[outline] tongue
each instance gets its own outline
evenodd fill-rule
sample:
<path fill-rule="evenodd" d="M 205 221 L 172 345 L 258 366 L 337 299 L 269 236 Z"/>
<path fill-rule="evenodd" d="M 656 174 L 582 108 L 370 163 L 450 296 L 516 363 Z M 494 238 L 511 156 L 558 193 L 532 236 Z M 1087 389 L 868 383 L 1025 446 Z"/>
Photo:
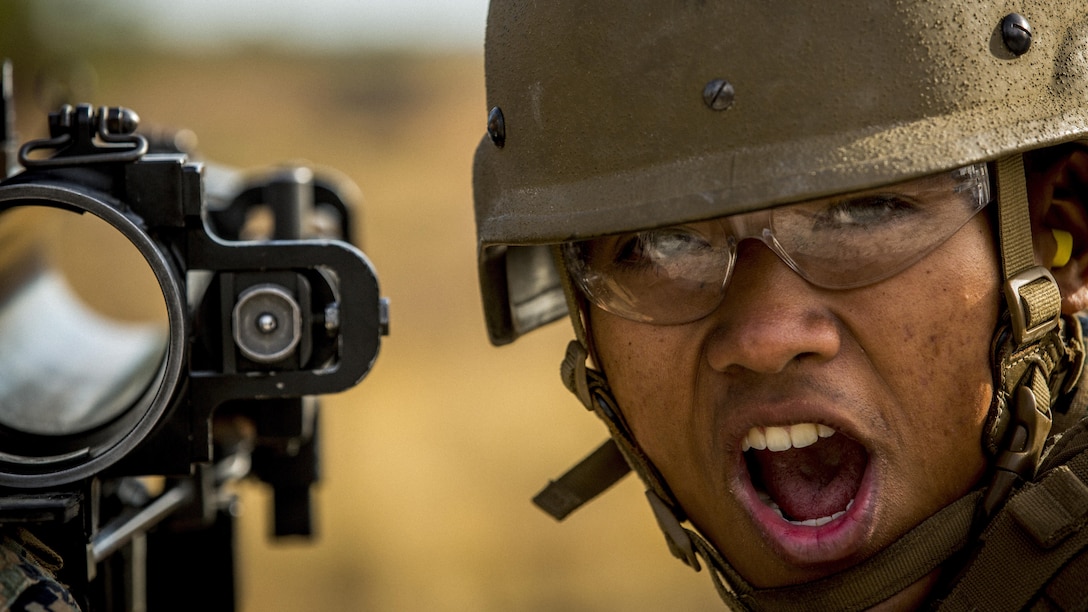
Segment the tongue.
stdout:
<path fill-rule="evenodd" d="M 862 446 L 843 435 L 836 435 L 804 448 L 778 452 L 766 451 L 755 451 L 755 473 L 761 480 L 766 490 L 788 519 L 796 521 L 826 517 L 843 510 L 856 495 L 868 461 L 867 453 Z"/>

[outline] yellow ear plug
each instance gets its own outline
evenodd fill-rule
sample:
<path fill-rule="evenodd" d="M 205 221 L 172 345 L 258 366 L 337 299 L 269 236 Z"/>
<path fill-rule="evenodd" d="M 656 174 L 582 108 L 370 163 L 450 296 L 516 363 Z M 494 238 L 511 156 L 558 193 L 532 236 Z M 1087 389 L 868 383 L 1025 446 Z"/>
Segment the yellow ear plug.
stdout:
<path fill-rule="evenodd" d="M 1072 237 L 1070 233 L 1062 230 L 1052 229 L 1052 233 L 1056 243 L 1056 250 L 1050 265 L 1051 268 L 1059 268 L 1065 265 L 1069 262 L 1072 251 Z"/>

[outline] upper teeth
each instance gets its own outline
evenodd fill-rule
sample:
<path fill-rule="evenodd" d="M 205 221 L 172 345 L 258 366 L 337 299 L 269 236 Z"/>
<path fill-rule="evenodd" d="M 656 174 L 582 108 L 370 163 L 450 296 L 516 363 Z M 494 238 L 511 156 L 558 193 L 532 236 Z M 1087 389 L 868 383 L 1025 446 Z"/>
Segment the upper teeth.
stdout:
<path fill-rule="evenodd" d="M 784 451 L 793 448 L 803 448 L 815 443 L 818 439 L 832 436 L 836 431 L 825 425 L 814 423 L 800 423 L 781 427 L 776 426 L 751 428 L 742 441 L 742 451 L 746 451 L 752 448 L 759 450 Z"/>

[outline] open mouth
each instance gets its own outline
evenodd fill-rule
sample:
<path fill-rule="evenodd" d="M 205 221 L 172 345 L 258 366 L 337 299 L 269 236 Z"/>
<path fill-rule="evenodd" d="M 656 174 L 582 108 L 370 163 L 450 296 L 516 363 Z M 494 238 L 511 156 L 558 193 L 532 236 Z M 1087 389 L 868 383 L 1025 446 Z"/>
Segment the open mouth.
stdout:
<path fill-rule="evenodd" d="M 785 426 L 752 427 L 741 443 L 751 482 L 761 501 L 776 512 L 784 521 L 797 526 L 820 527 L 834 522 L 847 514 L 858 495 L 869 463 L 869 454 L 863 446 L 848 436 L 822 424 L 802 423 Z"/>

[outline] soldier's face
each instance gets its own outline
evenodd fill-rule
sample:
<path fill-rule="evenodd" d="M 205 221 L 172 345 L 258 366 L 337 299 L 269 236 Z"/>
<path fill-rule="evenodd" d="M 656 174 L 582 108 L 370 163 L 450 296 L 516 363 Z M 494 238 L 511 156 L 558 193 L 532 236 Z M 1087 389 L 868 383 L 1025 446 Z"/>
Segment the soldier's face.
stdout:
<path fill-rule="evenodd" d="M 758 241 L 743 242 L 723 303 L 706 318 L 680 325 L 634 323 L 591 306 L 589 321 L 597 355 L 633 433 L 660 471 L 692 520 L 749 582 L 760 588 L 793 584 L 823 577 L 864 560 L 970 489 L 985 470 L 980 435 L 993 393 L 988 351 L 1000 300 L 998 266 L 987 216 L 977 215 L 948 241 L 912 267 L 878 284 L 846 291 L 821 289 L 807 283 Z"/>

